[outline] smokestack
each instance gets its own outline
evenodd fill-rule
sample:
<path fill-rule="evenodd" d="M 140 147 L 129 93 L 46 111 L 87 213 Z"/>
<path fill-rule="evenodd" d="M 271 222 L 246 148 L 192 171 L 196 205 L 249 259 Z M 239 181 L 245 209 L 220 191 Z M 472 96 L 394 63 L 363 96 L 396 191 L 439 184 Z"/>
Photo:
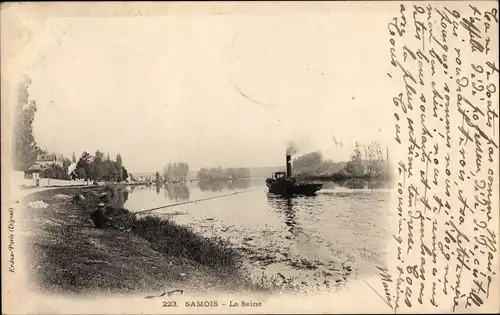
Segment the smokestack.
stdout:
<path fill-rule="evenodd" d="M 286 154 L 286 175 L 287 177 L 291 177 L 292 175 L 292 171 L 291 156 L 290 154 Z"/>

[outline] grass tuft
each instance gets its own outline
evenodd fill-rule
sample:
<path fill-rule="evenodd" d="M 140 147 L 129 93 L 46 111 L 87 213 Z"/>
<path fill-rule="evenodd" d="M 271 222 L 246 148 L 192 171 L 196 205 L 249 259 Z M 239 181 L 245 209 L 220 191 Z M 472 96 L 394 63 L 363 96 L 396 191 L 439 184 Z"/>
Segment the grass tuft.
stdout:
<path fill-rule="evenodd" d="M 148 240 L 156 251 L 172 256 L 180 257 L 189 259 L 219 271 L 237 273 L 241 263 L 241 258 L 237 251 L 226 241 L 218 237 L 211 238 L 209 239 L 194 233 L 188 228 L 177 224 L 169 220 L 150 215 L 144 217 L 131 219 L 132 223 L 135 228 L 133 232 Z"/>

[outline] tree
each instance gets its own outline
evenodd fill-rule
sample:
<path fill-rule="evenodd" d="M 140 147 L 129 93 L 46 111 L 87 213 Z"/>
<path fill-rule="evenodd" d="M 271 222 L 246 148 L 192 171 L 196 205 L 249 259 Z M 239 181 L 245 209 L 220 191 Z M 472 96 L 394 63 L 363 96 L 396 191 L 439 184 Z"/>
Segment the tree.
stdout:
<path fill-rule="evenodd" d="M 373 176 L 381 176 L 386 175 L 387 172 L 386 167 L 386 163 L 382 149 L 378 141 L 373 141 L 367 146 L 368 156 L 367 161 L 367 165 L 368 173 Z"/>
<path fill-rule="evenodd" d="M 171 176 L 174 181 L 177 181 L 178 179 L 178 165 L 177 163 L 173 163 L 172 165 L 171 172 Z"/>
<path fill-rule="evenodd" d="M 164 180 L 167 181 L 185 181 L 189 171 L 189 167 L 187 163 L 183 162 L 177 162 L 175 163 L 168 163 L 166 167 L 165 166 L 163 171 L 164 175 Z"/>
<path fill-rule="evenodd" d="M 77 175 L 81 178 L 87 179 L 91 179 L 92 175 L 92 157 L 88 152 L 84 151 L 77 164 Z"/>
<path fill-rule="evenodd" d="M 226 181 L 230 179 L 237 180 L 237 179 L 246 178 L 250 177 L 250 171 L 245 168 L 229 168 L 223 169 L 220 167 L 215 168 L 211 168 L 209 169 L 203 168 L 198 171 L 197 177 L 199 181 L 209 181 L 207 182 L 216 181 Z"/>
<path fill-rule="evenodd" d="M 318 173 L 318 172 L 321 167 L 323 160 L 321 152 L 318 151 L 314 152 L 308 153 L 299 157 L 293 161 L 293 170 L 295 173 L 314 174 Z"/>
<path fill-rule="evenodd" d="M 35 101 L 29 101 L 29 94 L 28 90 L 31 83 L 31 78 L 25 78 L 19 85 L 18 94 L 19 92 L 19 99 L 16 116 L 14 131 L 14 160 L 14 168 L 17 170 L 27 170 L 36 160 L 37 156 L 40 152 L 33 135 L 33 124 L 37 107 Z"/>
<path fill-rule="evenodd" d="M 134 174 L 126 174 L 129 175 L 131 181 L 134 182 L 136 181 L 136 178 L 132 175 Z"/>
<path fill-rule="evenodd" d="M 118 152 L 116 159 L 116 168 L 118 173 L 117 180 L 119 182 L 123 181 L 124 180 L 123 167 L 121 155 Z"/>
<path fill-rule="evenodd" d="M 171 181 L 171 170 L 172 166 L 171 163 L 167 163 L 169 164 L 164 168 L 164 180 L 167 181 Z"/>
<path fill-rule="evenodd" d="M 177 171 L 177 180 L 180 181 L 185 181 L 189 171 L 189 166 L 188 164 L 184 162 L 180 162 L 177 166 L 178 170 Z"/>
<path fill-rule="evenodd" d="M 76 169 L 76 173 L 79 178 L 83 179 L 87 179 L 87 175 L 85 167 L 77 167 Z"/>
<path fill-rule="evenodd" d="M 92 164 L 92 179 L 95 180 L 102 180 L 105 175 L 106 170 L 105 168 L 104 159 L 104 155 L 101 151 L 97 150 L 94 157 Z"/>
<path fill-rule="evenodd" d="M 362 158 L 361 145 L 357 142 L 356 141 L 354 150 L 352 155 L 351 156 L 351 160 L 347 163 L 346 167 L 346 171 L 352 175 L 356 176 L 360 176 L 364 175 L 364 170 Z"/>
<path fill-rule="evenodd" d="M 74 163 L 76 163 L 76 156 L 74 151 L 72 154 L 71 162 L 72 161 Z"/>
<path fill-rule="evenodd" d="M 67 174 L 66 173 L 64 169 L 60 165 L 52 164 L 45 168 L 40 172 L 40 177 L 44 178 L 61 179 L 66 179 Z"/>
<path fill-rule="evenodd" d="M 126 181 L 129 176 L 128 172 L 125 167 L 122 166 L 122 176 L 124 181 Z"/>
<path fill-rule="evenodd" d="M 104 170 L 105 170 L 103 178 L 106 181 L 116 181 L 118 176 L 118 171 L 114 162 L 110 160 L 105 160 L 104 163 Z"/>

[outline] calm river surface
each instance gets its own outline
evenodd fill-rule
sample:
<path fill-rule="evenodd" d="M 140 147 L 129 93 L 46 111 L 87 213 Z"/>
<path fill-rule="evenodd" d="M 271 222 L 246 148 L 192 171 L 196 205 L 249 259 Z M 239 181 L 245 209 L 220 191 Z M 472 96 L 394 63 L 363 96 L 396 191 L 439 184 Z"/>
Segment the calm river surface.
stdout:
<path fill-rule="evenodd" d="M 313 197 L 300 197 L 289 199 L 283 199 L 269 195 L 263 179 L 254 179 L 229 183 L 210 183 L 202 184 L 195 182 L 146 187 L 126 187 L 124 208 L 135 211 L 171 204 L 240 192 L 229 196 L 157 210 L 155 214 L 165 216 L 206 236 L 219 236 L 228 240 L 242 251 L 247 259 L 247 266 L 257 281 L 270 278 L 282 279 L 293 277 L 302 291 L 330 289 L 374 271 L 374 264 L 383 264 L 385 253 L 385 244 L 389 235 L 388 230 L 390 189 L 384 183 L 350 182 L 342 184 L 324 183 L 324 187 Z"/>

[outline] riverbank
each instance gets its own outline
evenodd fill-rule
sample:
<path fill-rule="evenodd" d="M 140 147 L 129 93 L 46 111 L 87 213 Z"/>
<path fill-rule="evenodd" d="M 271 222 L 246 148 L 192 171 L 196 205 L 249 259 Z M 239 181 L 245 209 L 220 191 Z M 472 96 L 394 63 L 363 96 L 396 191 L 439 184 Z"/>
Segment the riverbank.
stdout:
<path fill-rule="evenodd" d="M 262 292 L 262 288 L 252 285 L 240 269 L 241 260 L 236 250 L 220 239 L 203 237 L 186 228 L 164 219 L 150 216 L 137 218 L 121 207 L 111 187 L 79 187 L 77 188 L 59 188 L 34 193 L 25 197 L 26 210 L 24 217 L 28 248 L 31 259 L 27 260 L 29 269 L 37 287 L 44 292 L 75 294 L 95 293 L 99 292 L 128 293 L 145 292 L 153 295 L 174 290 L 200 293 L 217 292 L 241 292 L 245 291 Z M 97 229 L 93 225 L 89 215 L 104 192 L 112 209 L 110 213 L 117 225 L 124 227 L 123 231 L 112 229 Z M 78 203 L 73 197 L 78 195 L 83 196 Z"/>
<path fill-rule="evenodd" d="M 390 179 L 389 175 L 385 174 L 377 175 L 366 174 L 360 175 L 356 175 L 350 174 L 343 172 L 339 172 L 329 175 L 298 175 L 297 177 L 302 180 L 325 181 L 357 181 L 361 180 L 368 181 L 389 181 Z"/>

